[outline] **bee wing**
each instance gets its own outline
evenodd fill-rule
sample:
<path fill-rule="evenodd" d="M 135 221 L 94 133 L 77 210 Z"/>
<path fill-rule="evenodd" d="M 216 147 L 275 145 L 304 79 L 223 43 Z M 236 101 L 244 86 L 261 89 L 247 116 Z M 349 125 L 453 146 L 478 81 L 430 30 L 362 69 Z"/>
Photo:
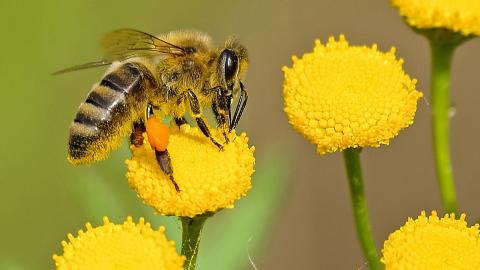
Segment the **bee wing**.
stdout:
<path fill-rule="evenodd" d="M 91 62 L 79 65 L 66 68 L 52 73 L 52 75 L 57 75 L 73 71 L 91 68 L 103 66 L 111 64 L 111 62 L 106 60 L 99 60 L 97 61 Z"/>
<path fill-rule="evenodd" d="M 163 54 L 177 55 L 181 55 L 185 53 L 185 49 L 158 38 L 150 34 L 141 31 L 130 29 L 119 29 L 107 34 L 102 40 L 101 44 L 105 51 L 105 59 L 112 61 L 125 59 L 138 56 L 143 56 Z"/>
<path fill-rule="evenodd" d="M 55 75 L 73 71 L 108 65 L 115 61 L 119 61 L 134 57 L 142 56 L 147 57 L 161 54 L 174 55 L 174 56 L 183 55 L 186 51 L 181 47 L 177 46 L 147 33 L 141 31 L 130 29 L 119 29 L 105 35 L 101 42 L 101 44 L 105 52 L 105 57 L 101 60 L 95 61 L 59 70 L 51 75 Z"/>

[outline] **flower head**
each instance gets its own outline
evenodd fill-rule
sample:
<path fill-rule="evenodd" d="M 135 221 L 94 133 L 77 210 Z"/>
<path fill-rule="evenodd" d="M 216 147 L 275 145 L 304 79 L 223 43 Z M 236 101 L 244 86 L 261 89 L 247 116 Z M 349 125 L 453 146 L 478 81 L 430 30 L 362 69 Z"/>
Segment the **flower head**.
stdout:
<path fill-rule="evenodd" d="M 332 36 L 324 46 L 318 39 L 315 43 L 314 52 L 305 54 L 301 59 L 293 57 L 293 68 L 284 67 L 285 78 L 283 86 L 284 104 L 284 109 L 291 125 L 311 142 L 317 146 L 317 151 L 322 154 L 353 147 L 359 147 L 370 146 L 377 147 L 382 144 L 388 144 L 390 139 L 397 135 L 400 130 L 412 124 L 418 98 L 423 95 L 415 89 L 416 80 L 409 77 L 402 69 L 403 59 L 396 60 L 394 47 L 388 53 L 378 52 L 376 44 L 371 47 L 361 46 L 350 46 L 342 34 L 337 42 Z"/>
<path fill-rule="evenodd" d="M 408 269 L 426 270 L 447 269 L 453 270 L 458 269 L 466 270 L 471 269 L 480 269 L 480 253 L 479 224 L 468 228 L 465 219 L 465 214 L 461 215 L 460 219 L 456 219 L 454 214 L 446 215 L 442 218 L 438 217 L 436 212 L 432 210 L 432 214 L 428 218 L 424 212 L 415 220 L 409 218 L 405 225 L 390 235 L 388 239 L 384 244 L 383 255 L 382 261 L 384 262 L 387 270 Z"/>
<path fill-rule="evenodd" d="M 133 158 L 126 161 L 128 169 L 127 176 L 129 184 L 147 204 L 155 208 L 159 214 L 191 217 L 209 212 L 214 212 L 220 209 L 233 207 L 234 201 L 245 195 L 251 186 L 251 177 L 255 160 L 253 155 L 254 147 L 249 148 L 246 134 L 237 135 L 233 132 L 228 135 L 231 142 L 224 144 L 224 150 L 220 150 L 206 138 L 198 128 L 187 125 L 183 125 L 180 130 L 172 127 L 168 149 L 173 169 L 173 176 L 181 191 L 177 193 L 168 176 L 161 171 L 154 152 L 148 144 L 138 147 L 132 147 Z M 219 138 L 223 135 L 217 130 L 212 129 L 212 136 Z"/>
<path fill-rule="evenodd" d="M 464 35 L 468 35 L 472 34 L 476 35 L 480 35 L 480 1 L 476 0 L 420 0 L 391 0 L 392 5 L 398 8 L 401 16 L 405 17 L 406 21 L 410 26 L 421 29 L 434 28 L 445 28 L 454 32 L 458 32 Z"/>
<path fill-rule="evenodd" d="M 68 236 L 69 242 L 63 241 L 63 255 L 54 255 L 53 258 L 56 265 L 56 269 L 61 270 L 73 269 L 82 270 L 102 269 L 103 270 L 132 270 L 140 269 L 163 270 L 178 270 L 182 269 L 185 258 L 177 254 L 174 242 L 167 240 L 164 234 L 164 227 L 159 227 L 158 230 L 153 230 L 148 222 L 147 224 L 142 217 L 136 225 L 129 216 L 122 225 L 117 225 L 109 222 L 108 218 L 104 217 L 104 225 L 93 228 L 91 224 L 86 224 L 87 231 L 79 230 L 77 238 L 70 234 Z"/>

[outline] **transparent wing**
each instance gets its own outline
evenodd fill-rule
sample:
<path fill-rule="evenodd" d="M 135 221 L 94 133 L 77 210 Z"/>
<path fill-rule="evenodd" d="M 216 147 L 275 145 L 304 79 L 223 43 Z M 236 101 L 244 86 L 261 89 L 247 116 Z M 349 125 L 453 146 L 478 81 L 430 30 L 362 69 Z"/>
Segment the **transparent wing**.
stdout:
<path fill-rule="evenodd" d="M 186 51 L 180 47 L 158 38 L 150 34 L 141 31 L 130 29 L 119 29 L 107 34 L 102 40 L 101 44 L 105 51 L 105 60 L 109 60 L 112 61 L 125 59 L 138 56 L 143 56 L 163 54 L 178 55 L 183 55 Z"/>
<path fill-rule="evenodd" d="M 57 75 L 69 72 L 91 68 L 103 66 L 111 64 L 111 62 L 110 61 L 102 60 L 98 60 L 100 61 L 96 61 L 83 64 L 66 68 L 52 73 L 52 75 Z"/>
<path fill-rule="evenodd" d="M 149 57 L 161 54 L 165 54 L 175 56 L 180 56 L 185 54 L 185 50 L 181 47 L 175 45 L 144 32 L 131 29 L 119 29 L 105 35 L 101 42 L 101 44 L 105 52 L 102 60 L 95 61 L 67 68 L 57 71 L 51 75 L 55 75 L 69 72 L 79 70 L 91 68 L 108 65 L 115 61 L 119 61 L 134 57 L 142 56 Z"/>

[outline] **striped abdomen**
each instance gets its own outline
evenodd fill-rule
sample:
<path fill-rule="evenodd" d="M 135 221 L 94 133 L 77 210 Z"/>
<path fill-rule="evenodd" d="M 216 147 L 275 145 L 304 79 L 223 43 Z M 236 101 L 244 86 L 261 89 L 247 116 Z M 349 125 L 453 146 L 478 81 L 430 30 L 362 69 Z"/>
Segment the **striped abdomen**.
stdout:
<path fill-rule="evenodd" d="M 147 103 L 147 91 L 155 83 L 151 74 L 143 65 L 136 63 L 125 63 L 105 76 L 99 84 L 93 87 L 85 102 L 81 104 L 70 129 L 68 156 L 69 161 L 75 164 L 87 164 L 99 160 L 104 159 L 112 149 L 116 148 L 120 144 L 123 137 L 131 133 L 133 122 L 141 117 L 145 110 Z"/>

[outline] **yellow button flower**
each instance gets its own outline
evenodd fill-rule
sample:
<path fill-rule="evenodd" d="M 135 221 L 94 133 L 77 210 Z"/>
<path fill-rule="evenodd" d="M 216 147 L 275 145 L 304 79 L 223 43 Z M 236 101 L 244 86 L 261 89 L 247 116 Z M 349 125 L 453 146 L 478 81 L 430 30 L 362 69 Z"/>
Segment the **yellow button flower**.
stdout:
<path fill-rule="evenodd" d="M 395 47 L 386 53 L 378 51 L 376 44 L 371 47 L 361 46 L 350 46 L 342 34 L 337 42 L 331 36 L 325 46 L 316 39 L 314 51 L 306 54 L 300 59 L 293 57 L 293 68 L 283 67 L 285 77 L 283 85 L 284 109 L 291 125 L 311 142 L 317 146 L 317 151 L 322 154 L 350 148 L 369 146 L 377 147 L 382 144 L 388 144 L 390 139 L 397 135 L 400 130 L 412 124 L 418 100 L 423 94 L 415 89 L 416 80 L 409 77 L 402 69 L 403 59 L 396 60 Z"/>
<path fill-rule="evenodd" d="M 464 35 L 468 35 L 472 34 L 476 35 L 480 35 L 480 1 L 476 0 L 395 0 L 391 0 L 392 5 L 399 9 L 400 15 L 404 17 L 409 25 L 419 29 L 432 28 L 445 28 L 454 32 L 458 32 Z"/>
<path fill-rule="evenodd" d="M 455 219 L 454 214 L 446 215 L 442 218 L 438 217 L 436 212 L 433 210 L 431 216 L 427 217 L 424 211 L 416 220 L 409 218 L 406 224 L 398 230 L 391 234 L 388 239 L 384 244 L 383 255 L 382 261 L 384 262 L 387 270 L 405 270 L 409 269 L 422 270 L 435 270 L 439 269 L 458 270 L 475 270 L 480 269 L 480 259 L 479 224 L 468 228 L 465 219 L 465 214 L 461 215 L 460 219 Z"/>
<path fill-rule="evenodd" d="M 183 125 L 180 130 L 172 127 L 168 147 L 173 169 L 173 176 L 181 191 L 177 192 L 169 178 L 162 172 L 156 160 L 154 152 L 148 143 L 138 148 L 132 146 L 133 159 L 126 161 L 128 169 L 127 176 L 129 185 L 136 190 L 145 203 L 154 207 L 159 214 L 192 217 L 209 212 L 214 212 L 223 208 L 232 208 L 234 201 L 244 196 L 251 187 L 251 177 L 255 160 L 253 155 L 254 147 L 249 148 L 246 133 L 236 137 L 235 132 L 229 133 L 230 142 L 224 145 L 224 149 L 221 151 L 195 127 Z M 211 129 L 214 138 L 224 138 L 217 129 Z"/>
<path fill-rule="evenodd" d="M 95 269 L 110 270 L 178 270 L 183 269 L 184 257 L 177 254 L 174 242 L 167 240 L 164 234 L 164 227 L 159 227 L 158 230 L 153 230 L 149 223 L 145 223 L 144 219 L 140 218 L 138 224 L 135 224 L 130 216 L 122 225 L 117 225 L 109 222 L 108 218 L 104 217 L 104 225 L 93 228 L 90 222 L 86 224 L 87 231 L 79 230 L 77 238 L 70 234 L 68 236 L 69 242 L 62 241 L 63 255 L 54 255 L 53 257 L 57 270 L 91 270 Z"/>

